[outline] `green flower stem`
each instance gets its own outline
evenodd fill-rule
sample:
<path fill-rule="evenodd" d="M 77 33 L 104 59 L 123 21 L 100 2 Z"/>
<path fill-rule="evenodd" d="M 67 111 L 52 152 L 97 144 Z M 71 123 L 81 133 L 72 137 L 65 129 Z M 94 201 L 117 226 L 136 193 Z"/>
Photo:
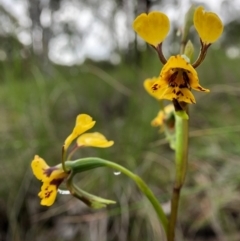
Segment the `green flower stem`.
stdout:
<path fill-rule="evenodd" d="M 181 118 L 176 115 L 176 150 L 175 154 L 176 166 L 176 182 L 177 186 L 182 186 L 184 182 L 186 174 L 188 157 L 188 120 L 184 119 Z"/>
<path fill-rule="evenodd" d="M 181 188 L 184 182 L 186 174 L 188 161 L 188 120 L 184 119 L 183 119 L 177 115 L 175 115 L 176 121 L 176 147 L 175 151 L 176 171 L 175 180 L 174 184 L 172 197 L 171 202 L 171 212 L 169 222 L 168 231 L 167 236 L 168 234 L 168 241 L 174 241 L 175 233 L 175 229 L 177 218 L 178 209 L 180 196 Z"/>
<path fill-rule="evenodd" d="M 66 165 L 65 167 L 66 153 L 65 147 L 63 144 L 62 149 L 62 158 L 61 159 L 62 167 L 65 173 L 66 171 L 67 173 Z"/>
<path fill-rule="evenodd" d="M 160 222 L 161 223 L 166 234 L 167 234 L 167 231 L 168 221 L 164 212 L 156 197 L 155 197 L 153 193 L 142 179 L 138 176 L 122 166 L 113 162 L 105 160 L 100 158 L 91 157 L 89 158 L 84 158 L 73 161 L 66 161 L 65 164 L 66 167 L 69 171 L 70 169 L 75 172 L 74 173 L 99 167 L 103 167 L 103 166 L 112 168 L 113 169 L 121 172 L 132 179 L 137 185 L 139 188 L 148 199 L 151 203 L 156 212 Z"/>

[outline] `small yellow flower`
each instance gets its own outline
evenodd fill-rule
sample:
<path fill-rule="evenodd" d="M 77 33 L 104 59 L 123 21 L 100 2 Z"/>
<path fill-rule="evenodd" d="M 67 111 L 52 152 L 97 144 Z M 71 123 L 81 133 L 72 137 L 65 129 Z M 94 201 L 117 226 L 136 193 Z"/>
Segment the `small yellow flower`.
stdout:
<path fill-rule="evenodd" d="M 168 105 L 164 107 L 164 109 L 159 111 L 157 116 L 152 120 L 151 125 L 155 127 L 161 126 L 160 127 L 164 125 L 165 120 L 170 118 L 170 116 L 174 114 L 174 106 L 171 104 Z"/>
<path fill-rule="evenodd" d="M 166 99 L 171 100 L 175 99 L 181 102 L 192 103 L 196 102 L 194 97 L 192 93 L 191 94 L 191 89 L 194 89 L 198 91 L 209 92 L 209 90 L 202 87 L 199 84 L 198 76 L 196 70 L 192 66 L 183 56 L 178 55 L 176 56 L 171 56 L 161 71 L 160 75 L 154 83 L 149 87 L 150 85 L 147 86 L 147 91 L 152 93 L 152 95 L 158 99 Z M 154 81 L 157 78 L 153 78 Z"/>
<path fill-rule="evenodd" d="M 90 129 L 94 126 L 96 122 L 92 120 L 92 117 L 86 114 L 81 114 L 79 115 L 78 115 L 76 120 L 76 124 L 72 132 L 66 139 L 64 145 L 64 149 L 67 150 L 70 145 L 71 144 L 73 140 L 86 131 Z"/>
<path fill-rule="evenodd" d="M 212 12 L 206 12 L 202 6 L 200 6 L 195 10 L 194 17 L 194 25 L 202 41 L 206 44 L 210 44 L 216 41 L 221 35 L 223 31 L 223 24 L 221 20 L 218 16 L 218 15 Z"/>
<path fill-rule="evenodd" d="M 89 146 L 102 148 L 106 148 L 111 146 L 115 143 L 112 141 L 108 141 L 105 136 L 100 133 L 96 132 L 92 133 L 86 133 L 81 135 L 77 140 L 77 145 L 80 146 Z"/>
<path fill-rule="evenodd" d="M 43 159 L 36 155 L 35 156 L 31 164 L 32 170 L 37 179 L 38 179 L 43 182 L 41 189 L 41 190 L 38 195 L 41 199 L 41 205 L 47 206 L 51 206 L 54 202 L 56 198 L 59 185 L 61 184 L 68 175 L 68 173 L 65 173 L 61 167 L 62 166 L 59 166 L 49 167 Z"/>
<path fill-rule="evenodd" d="M 166 37 L 169 31 L 170 27 L 170 23 L 168 18 L 164 13 L 155 11 L 148 14 L 144 13 L 140 14 L 134 21 L 133 24 L 133 28 L 137 33 L 140 37 L 141 37 L 148 43 L 155 46 L 155 47 L 163 41 Z"/>

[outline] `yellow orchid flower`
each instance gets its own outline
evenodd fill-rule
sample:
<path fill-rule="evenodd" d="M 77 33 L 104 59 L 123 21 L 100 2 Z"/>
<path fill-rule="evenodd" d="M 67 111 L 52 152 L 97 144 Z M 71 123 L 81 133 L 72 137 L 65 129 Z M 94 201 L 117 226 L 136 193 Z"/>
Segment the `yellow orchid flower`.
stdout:
<path fill-rule="evenodd" d="M 56 198 L 58 190 L 59 185 L 70 175 L 70 171 L 64 168 L 66 151 L 71 144 L 74 139 L 78 137 L 76 146 L 71 152 L 68 156 L 68 161 L 75 151 L 81 146 L 91 146 L 95 147 L 106 148 L 111 146 L 115 143 L 113 141 L 109 141 L 101 134 L 97 132 L 93 133 L 88 133 L 81 135 L 84 132 L 93 127 L 95 123 L 92 119 L 92 117 L 86 114 L 81 114 L 77 116 L 75 126 L 71 134 L 65 139 L 62 161 L 62 163 L 56 166 L 49 167 L 45 161 L 36 154 L 34 158 L 31 163 L 32 170 L 37 179 L 43 182 L 41 189 L 38 195 L 41 199 L 41 205 L 47 206 L 51 206 L 54 202 Z M 77 191 L 75 185 L 71 184 L 69 189 L 72 195 L 73 195 L 81 200 L 91 207 L 102 207 L 114 202 L 104 199 L 98 197 L 90 194 L 78 188 Z"/>
<path fill-rule="evenodd" d="M 73 140 L 86 131 L 90 129 L 94 126 L 96 122 L 92 120 L 92 117 L 86 114 L 81 114 L 77 116 L 76 123 L 74 128 L 72 132 L 66 139 L 64 145 L 64 149 L 67 150 L 70 145 L 71 144 Z"/>
<path fill-rule="evenodd" d="M 60 165 L 52 167 L 49 167 L 44 160 L 37 155 L 36 154 L 31 164 L 32 170 L 37 179 L 38 179 L 43 182 L 41 189 L 41 190 L 38 195 L 41 199 L 41 205 L 46 206 L 51 206 L 54 202 L 56 198 L 59 185 L 61 184 L 68 175 L 68 173 L 65 173 Z"/>
<path fill-rule="evenodd" d="M 194 17 L 194 25 L 203 43 L 208 44 L 210 44 L 216 41 L 221 35 L 223 31 L 223 24 L 221 20 L 218 16 L 218 15 L 212 12 L 206 12 L 202 6 L 200 6 L 195 10 Z"/>
<path fill-rule="evenodd" d="M 169 141 L 169 144 L 172 149 L 175 149 L 176 136 L 175 135 L 175 109 L 173 104 L 170 104 L 166 106 L 161 110 L 159 111 L 157 116 L 152 120 L 151 125 L 154 127 L 160 127 L 160 132 L 164 132 L 165 135 L 167 140 Z"/>
<path fill-rule="evenodd" d="M 163 126 L 164 123 L 166 119 L 168 119 L 174 112 L 174 108 L 173 104 L 170 104 L 166 106 L 165 105 L 164 109 L 159 111 L 157 116 L 152 120 L 151 125 L 154 127 Z"/>
<path fill-rule="evenodd" d="M 175 99 L 181 102 L 192 103 L 196 103 L 195 99 L 192 93 L 191 94 L 191 89 L 194 89 L 198 91 L 209 92 L 209 90 L 204 88 L 199 85 L 199 81 L 198 76 L 196 71 L 188 61 L 182 56 L 179 55 L 175 56 L 171 56 L 167 62 L 162 69 L 159 78 L 154 82 L 153 82 L 151 86 L 147 84 L 147 91 L 152 93 L 152 95 L 158 99 L 166 99 L 171 100 Z M 157 78 L 153 78 L 154 81 Z"/>
<path fill-rule="evenodd" d="M 100 133 L 96 132 L 92 133 L 87 133 L 83 134 L 79 137 L 78 137 L 77 141 L 77 145 L 80 147 L 81 146 L 89 146 L 102 148 L 106 148 L 111 146 L 115 143 L 112 141 L 108 141 L 105 136 Z"/>
<path fill-rule="evenodd" d="M 134 21 L 133 24 L 133 28 L 137 33 L 140 37 L 141 37 L 148 43 L 157 47 L 157 45 L 161 43 L 166 37 L 169 31 L 170 27 L 170 23 L 168 18 L 165 14 L 161 12 L 153 11 L 148 14 L 144 13 L 140 14 Z"/>

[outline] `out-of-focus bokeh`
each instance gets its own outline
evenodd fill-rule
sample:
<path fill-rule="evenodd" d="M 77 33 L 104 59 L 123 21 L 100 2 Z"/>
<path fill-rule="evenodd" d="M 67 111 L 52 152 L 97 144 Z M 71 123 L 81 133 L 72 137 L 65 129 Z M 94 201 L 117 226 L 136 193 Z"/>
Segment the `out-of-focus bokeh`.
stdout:
<path fill-rule="evenodd" d="M 61 161 L 61 146 L 74 125 L 77 114 L 86 113 L 92 116 L 97 122 L 94 130 L 102 132 L 107 138 L 115 140 L 115 145 L 109 149 L 101 150 L 90 148 L 79 151 L 78 157 L 99 156 L 116 162 L 125 166 L 139 175 L 147 182 L 168 213 L 174 175 L 174 155 L 160 131 L 149 125 L 159 110 L 159 104 L 143 90 L 143 79 L 158 75 L 162 66 L 156 53 L 139 38 L 135 36 L 131 26 L 133 20 L 138 13 L 156 10 L 165 12 L 171 20 L 171 31 L 163 45 L 163 50 L 167 57 L 178 53 L 181 27 L 185 13 L 193 3 L 197 5 L 204 5 L 207 10 L 216 12 L 225 24 L 224 35 L 210 48 L 204 63 L 197 69 L 201 84 L 212 91 L 208 94 L 196 93 L 197 104 L 191 106 L 189 165 L 186 183 L 183 189 L 178 221 L 176 241 L 240 241 L 240 58 L 240 6 L 238 0 L 212 1 L 140 0 L 0 0 L 0 177 L 0 241 L 77 241 L 131 241 L 140 240 L 144 241 L 163 240 L 156 216 L 148 201 L 144 198 L 133 182 L 121 174 L 116 176 L 113 170 L 97 169 L 78 175 L 77 180 L 82 189 L 103 197 L 116 200 L 117 204 L 98 211 L 89 208 L 69 195 L 59 195 L 55 204 L 50 208 L 40 207 L 38 194 L 41 183 L 33 177 L 30 167 L 30 163 L 36 153 L 53 166 Z M 197 57 L 200 45 L 195 29 L 191 27 L 190 38 L 195 46 L 195 58 Z"/>

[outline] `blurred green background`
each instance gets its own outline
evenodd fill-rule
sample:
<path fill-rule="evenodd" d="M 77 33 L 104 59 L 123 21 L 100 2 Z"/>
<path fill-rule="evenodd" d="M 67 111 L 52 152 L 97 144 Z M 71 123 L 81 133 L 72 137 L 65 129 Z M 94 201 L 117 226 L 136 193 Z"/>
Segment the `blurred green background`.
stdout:
<path fill-rule="evenodd" d="M 190 136 L 189 167 L 180 205 L 176 241 L 240 241 L 240 113 L 239 109 L 240 97 L 240 31 L 240 22 L 237 1 L 217 1 L 213 3 L 182 1 L 128 1 L 124 0 L 108 1 L 89 0 L 69 1 L 50 0 L 46 1 L 31 0 L 27 1 L 1 0 L 0 5 L 0 74 L 0 153 L 1 157 L 0 180 L 0 241 L 53 241 L 89 241 L 164 240 L 155 214 L 149 203 L 142 195 L 134 183 L 123 175 L 114 175 L 114 170 L 98 169 L 79 174 L 77 178 L 80 187 L 97 195 L 117 201 L 117 204 L 101 210 L 92 210 L 73 197 L 66 195 L 59 195 L 55 204 L 51 208 L 40 207 L 38 194 L 41 183 L 32 176 L 30 164 L 35 154 L 41 155 L 50 165 L 58 164 L 61 159 L 61 147 L 65 139 L 72 130 L 78 113 L 86 113 L 92 116 L 97 123 L 93 130 L 101 132 L 109 139 L 115 141 L 115 146 L 103 150 L 88 148 L 78 151 L 78 157 L 99 156 L 116 162 L 128 168 L 142 177 L 151 188 L 168 214 L 174 174 L 174 155 L 159 130 L 149 125 L 159 110 L 159 104 L 145 92 L 142 85 L 145 78 L 157 76 L 162 66 L 156 53 L 140 39 L 136 38 L 131 27 L 131 22 L 138 13 L 154 10 L 164 11 L 171 19 L 171 31 L 162 48 L 167 57 L 178 52 L 181 26 L 185 13 L 192 3 L 202 4 L 209 10 L 217 12 L 225 23 L 225 30 L 221 39 L 210 48 L 206 60 L 198 69 L 199 77 L 202 86 L 211 90 L 210 94 L 194 93 L 198 104 L 190 106 Z M 195 59 L 199 50 L 199 40 L 193 27 L 190 32 L 190 38 L 195 46 Z"/>

